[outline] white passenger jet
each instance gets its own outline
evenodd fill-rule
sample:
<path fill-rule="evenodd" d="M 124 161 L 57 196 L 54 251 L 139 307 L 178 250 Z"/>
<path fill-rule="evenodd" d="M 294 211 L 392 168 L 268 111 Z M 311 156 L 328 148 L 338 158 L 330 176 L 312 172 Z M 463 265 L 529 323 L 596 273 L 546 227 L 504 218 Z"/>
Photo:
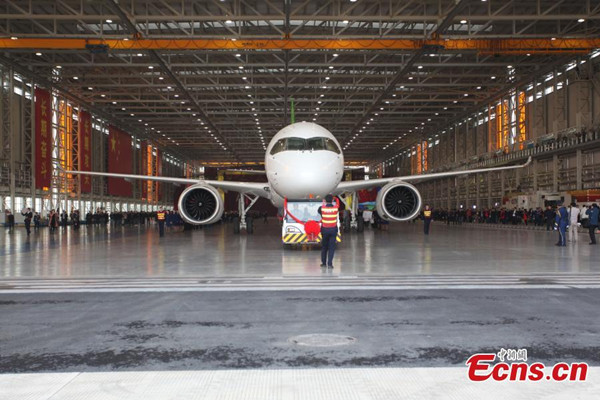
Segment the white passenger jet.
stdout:
<path fill-rule="evenodd" d="M 530 163 L 531 157 L 525 164 L 484 169 L 466 170 L 355 181 L 342 181 L 344 170 L 344 158 L 338 141 L 328 130 L 317 124 L 309 122 L 298 122 L 287 126 L 280 130 L 270 142 L 265 155 L 265 170 L 267 182 L 263 183 L 208 180 L 98 172 L 64 171 L 69 174 L 84 174 L 97 176 L 147 180 L 191 185 L 181 193 L 178 202 L 178 209 L 183 220 L 193 225 L 208 225 L 219 221 L 224 211 L 224 202 L 218 190 L 238 192 L 240 217 L 236 231 L 246 228 L 246 213 L 259 197 L 267 198 L 279 209 L 283 208 L 285 198 L 294 200 L 322 198 L 329 193 L 340 196 L 354 193 L 358 190 L 378 187 L 382 187 L 376 198 L 376 209 L 381 217 L 389 221 L 409 221 L 420 213 L 422 201 L 419 191 L 409 182 L 422 181 L 428 179 L 455 176 L 483 172 L 506 170 L 525 167 Z M 352 201 L 352 227 L 356 227 L 357 201 Z M 248 206 L 243 199 L 250 200 Z"/>

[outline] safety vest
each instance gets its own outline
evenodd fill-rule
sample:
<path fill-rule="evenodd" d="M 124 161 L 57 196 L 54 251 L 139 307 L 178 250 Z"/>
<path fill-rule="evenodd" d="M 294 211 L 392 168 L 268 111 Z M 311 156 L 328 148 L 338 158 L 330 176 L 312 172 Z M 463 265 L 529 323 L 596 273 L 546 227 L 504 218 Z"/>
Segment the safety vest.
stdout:
<path fill-rule="evenodd" d="M 430 210 L 424 210 L 424 217 L 427 218 L 431 218 L 431 215 L 432 211 Z"/>
<path fill-rule="evenodd" d="M 166 217 L 166 213 L 164 211 L 161 211 L 157 212 L 157 220 L 160 221 L 164 221 Z"/>
<path fill-rule="evenodd" d="M 338 211 L 338 207 L 332 206 L 322 206 L 321 209 L 321 218 L 322 216 L 321 222 L 323 228 L 337 228 Z"/>

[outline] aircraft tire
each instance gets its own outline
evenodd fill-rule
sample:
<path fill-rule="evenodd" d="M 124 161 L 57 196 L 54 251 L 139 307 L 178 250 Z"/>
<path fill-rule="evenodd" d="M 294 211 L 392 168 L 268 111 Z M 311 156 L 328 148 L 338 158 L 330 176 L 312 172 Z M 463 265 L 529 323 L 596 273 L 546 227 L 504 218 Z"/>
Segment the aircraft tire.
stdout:
<path fill-rule="evenodd" d="M 344 232 L 349 232 L 351 228 L 351 221 L 349 217 L 348 218 L 344 218 L 343 223 L 343 228 Z"/>
<path fill-rule="evenodd" d="M 251 217 L 247 217 L 246 222 L 246 230 L 248 234 L 253 234 L 253 220 Z"/>
<path fill-rule="evenodd" d="M 364 221 L 362 217 L 363 216 L 359 216 L 361 215 L 357 216 L 357 232 L 363 232 L 364 230 Z"/>

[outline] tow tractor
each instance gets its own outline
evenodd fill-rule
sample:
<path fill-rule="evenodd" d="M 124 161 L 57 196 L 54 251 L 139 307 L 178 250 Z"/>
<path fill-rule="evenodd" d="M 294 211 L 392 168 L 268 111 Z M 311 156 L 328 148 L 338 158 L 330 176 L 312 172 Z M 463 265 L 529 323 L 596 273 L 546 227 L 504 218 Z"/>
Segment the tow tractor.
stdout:
<path fill-rule="evenodd" d="M 312 199 L 306 200 L 289 200 L 285 199 L 283 212 L 282 241 L 285 249 L 297 245 L 303 245 L 320 244 L 321 240 L 320 223 L 321 217 L 317 210 L 324 204 L 321 200 Z M 341 237 L 340 222 L 338 217 L 338 229 L 337 242 L 341 243 Z"/>

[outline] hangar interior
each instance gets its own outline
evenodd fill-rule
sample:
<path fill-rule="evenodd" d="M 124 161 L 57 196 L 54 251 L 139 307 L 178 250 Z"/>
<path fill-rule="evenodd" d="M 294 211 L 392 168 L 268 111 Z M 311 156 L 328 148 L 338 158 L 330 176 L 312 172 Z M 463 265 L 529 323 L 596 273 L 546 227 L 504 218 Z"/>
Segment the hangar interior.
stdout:
<path fill-rule="evenodd" d="M 272 138 L 291 122 L 313 122 L 333 133 L 343 153 L 347 180 L 378 179 L 527 164 L 524 168 L 436 178 L 415 183 L 424 203 L 437 210 L 539 208 L 560 200 L 591 204 L 600 198 L 600 0 L 46 0 L 1 0 L 0 5 L 0 202 L 4 224 L 10 209 L 19 225 L 0 233 L 0 391 L 16 399 L 126 398 L 134 392 L 139 398 L 334 399 L 459 398 L 597 398 L 599 380 L 510 386 L 474 385 L 465 378 L 465 361 L 470 355 L 511 348 L 528 348 L 531 358 L 548 363 L 584 361 L 598 375 L 600 322 L 597 304 L 600 276 L 596 246 L 588 246 L 583 228 L 566 247 L 555 247 L 556 232 L 522 226 L 432 222 L 432 235 L 423 235 L 423 221 L 390 224 L 388 228 L 344 232 L 333 270 L 320 269 L 318 252 L 306 246 L 282 250 L 282 230 L 274 207 L 265 199 L 254 207 L 268 216 L 254 221 L 254 233 L 235 234 L 227 220 L 192 230 L 171 230 L 159 238 L 154 224 L 65 227 L 49 233 L 46 222 L 29 236 L 21 227 L 23 208 L 32 207 L 44 220 L 51 209 L 114 213 L 151 212 L 175 206 L 184 188 L 182 184 L 66 174 L 64 169 L 192 179 L 262 182 L 265 154 Z M 226 213 L 255 201 L 230 191 L 223 194 Z"/>
<path fill-rule="evenodd" d="M 598 187 L 596 145 L 599 104 L 596 29 L 594 1 L 566 2 L 465 1 L 455 5 L 453 1 L 364 2 L 338 1 L 297 5 L 214 1 L 198 2 L 112 2 L 64 1 L 55 4 L 12 0 L 3 5 L 1 128 L 2 143 L 0 189 L 4 208 L 20 210 L 26 203 L 41 211 L 56 207 L 94 209 L 96 205 L 116 210 L 139 209 L 173 204 L 173 185 L 150 186 L 134 185 L 128 198 L 109 194 L 105 178 L 92 177 L 91 190 L 81 191 L 78 179 L 65 180 L 56 167 L 79 166 L 82 143 L 78 142 L 80 110 L 91 114 L 91 170 L 107 171 L 109 125 L 130 135 L 135 148 L 131 155 L 131 172 L 151 175 L 200 176 L 205 167 L 262 165 L 267 142 L 276 132 L 290 121 L 290 107 L 294 101 L 296 121 L 315 121 L 330 130 L 342 144 L 347 165 L 367 167 L 371 176 L 389 176 L 498 165 L 533 155 L 534 163 L 525 170 L 432 181 L 422 186 L 424 199 L 436 207 L 500 205 L 506 192 L 587 190 Z M 52 92 L 51 186 L 36 185 L 34 173 L 35 127 L 34 88 Z"/>

